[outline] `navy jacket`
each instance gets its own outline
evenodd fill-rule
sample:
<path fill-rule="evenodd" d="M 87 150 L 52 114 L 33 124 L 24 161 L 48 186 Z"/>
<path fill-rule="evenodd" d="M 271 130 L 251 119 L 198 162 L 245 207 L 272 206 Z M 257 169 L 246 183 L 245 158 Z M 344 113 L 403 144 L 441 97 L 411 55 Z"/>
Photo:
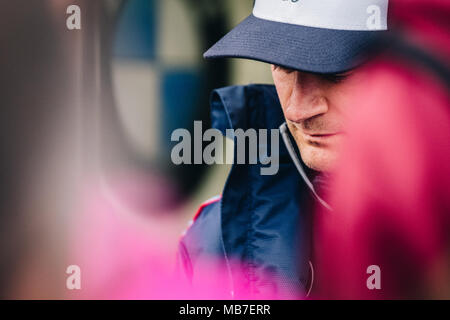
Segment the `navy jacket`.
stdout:
<path fill-rule="evenodd" d="M 307 290 L 310 273 L 310 241 L 312 196 L 300 177 L 284 144 L 280 140 L 279 147 L 279 172 L 274 176 L 265 176 L 260 174 L 261 164 L 234 164 L 231 170 L 221 197 L 203 206 L 193 223 L 180 242 L 178 262 L 183 272 L 194 285 L 201 274 L 196 274 L 196 265 L 216 257 L 218 271 L 226 264 L 228 280 L 224 290 L 235 298 L 249 293 L 253 295 L 272 293 L 300 294 Z M 225 129 L 277 129 L 285 121 L 275 88 L 270 85 L 251 85 L 228 87 L 214 91 L 211 98 L 212 126 L 225 134 Z M 238 261 L 244 265 L 239 268 L 229 261 Z M 270 281 L 266 281 L 265 274 L 270 274 Z"/>

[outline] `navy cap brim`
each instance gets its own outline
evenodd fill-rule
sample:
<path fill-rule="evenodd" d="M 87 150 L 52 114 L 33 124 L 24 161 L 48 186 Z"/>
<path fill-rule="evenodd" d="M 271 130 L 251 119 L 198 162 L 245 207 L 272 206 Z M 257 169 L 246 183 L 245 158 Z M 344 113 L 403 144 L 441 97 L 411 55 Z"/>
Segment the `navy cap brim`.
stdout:
<path fill-rule="evenodd" d="M 341 73 L 353 69 L 365 61 L 367 52 L 382 31 L 352 31 L 316 28 L 283 23 L 257 18 L 252 14 L 227 34 L 205 53 L 204 57 L 208 59 L 214 58 L 229 57 L 249 59 L 260 61 L 302 71 L 327 74 L 332 73 Z"/>

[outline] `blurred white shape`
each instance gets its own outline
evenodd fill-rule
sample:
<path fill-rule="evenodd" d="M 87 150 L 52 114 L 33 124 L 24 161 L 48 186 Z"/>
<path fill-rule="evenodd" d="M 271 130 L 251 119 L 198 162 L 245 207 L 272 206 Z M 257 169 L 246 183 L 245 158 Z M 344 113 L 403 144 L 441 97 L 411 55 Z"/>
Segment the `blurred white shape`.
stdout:
<path fill-rule="evenodd" d="M 158 152 L 158 144 L 160 137 L 160 97 L 160 80 L 159 73 L 156 66 L 152 63 L 140 60 L 121 60 L 116 60 L 113 64 L 114 82 L 116 102 L 120 120 L 129 142 L 138 155 L 148 160 L 153 158 Z"/>
<path fill-rule="evenodd" d="M 178 67 L 195 66 L 201 61 L 202 55 L 199 36 L 201 31 L 196 29 L 195 20 L 193 9 L 187 6 L 185 2 L 177 0 L 165 0 L 160 2 L 160 10 L 158 18 L 159 28 L 158 46 L 157 47 L 159 61 L 167 67 Z"/>

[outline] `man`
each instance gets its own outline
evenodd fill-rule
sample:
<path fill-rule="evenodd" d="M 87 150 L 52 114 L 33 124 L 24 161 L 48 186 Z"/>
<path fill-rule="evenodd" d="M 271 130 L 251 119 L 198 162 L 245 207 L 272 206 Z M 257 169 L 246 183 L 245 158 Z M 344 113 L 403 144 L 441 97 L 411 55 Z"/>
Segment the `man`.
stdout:
<path fill-rule="evenodd" d="M 307 295 L 313 285 L 314 259 L 311 253 L 311 216 L 314 206 L 318 204 L 329 210 L 333 210 L 321 196 L 326 175 L 335 167 L 345 135 L 344 122 L 350 111 L 347 102 L 353 94 L 361 74 L 358 68 L 365 60 L 363 53 L 367 51 L 378 37 L 387 30 L 388 0 L 304 0 L 300 1 L 272 0 L 256 0 L 252 14 L 205 53 L 205 58 L 234 57 L 251 59 L 270 63 L 275 86 L 257 85 L 219 89 L 213 93 L 211 103 L 214 127 L 224 132 L 228 129 L 280 129 L 286 146 L 281 147 L 279 156 L 280 168 L 275 176 L 260 175 L 260 164 L 234 164 L 221 197 L 211 200 L 201 207 L 192 225 L 180 243 L 179 261 L 189 279 L 195 284 L 201 276 L 198 271 L 199 266 L 206 263 L 213 268 L 221 269 L 225 261 L 229 283 L 224 289 L 236 298 L 253 295 L 278 293 L 282 296 Z"/>

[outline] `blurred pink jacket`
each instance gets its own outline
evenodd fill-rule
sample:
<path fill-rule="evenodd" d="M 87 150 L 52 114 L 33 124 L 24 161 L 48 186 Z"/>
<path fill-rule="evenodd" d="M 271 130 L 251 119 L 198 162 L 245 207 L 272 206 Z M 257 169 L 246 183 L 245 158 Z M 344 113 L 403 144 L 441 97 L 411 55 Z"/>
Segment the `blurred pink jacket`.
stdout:
<path fill-rule="evenodd" d="M 316 221 L 315 231 L 316 240 L 315 244 L 317 271 L 316 298 L 352 299 L 450 298 L 450 116 L 449 83 L 441 77 L 449 67 L 448 58 L 450 54 L 450 2 L 433 0 L 393 0 L 391 4 L 395 27 L 401 27 L 403 37 L 435 58 L 441 63 L 441 68 L 434 71 L 417 61 L 410 60 L 401 54 L 387 55 L 366 67 L 368 77 L 362 81 L 358 96 L 354 97 L 352 110 L 356 110 L 347 124 L 349 139 L 330 189 L 329 200 L 335 212 L 319 212 Z M 367 285 L 373 272 L 368 268 L 373 265 L 380 267 L 381 290 L 369 289 Z"/>

